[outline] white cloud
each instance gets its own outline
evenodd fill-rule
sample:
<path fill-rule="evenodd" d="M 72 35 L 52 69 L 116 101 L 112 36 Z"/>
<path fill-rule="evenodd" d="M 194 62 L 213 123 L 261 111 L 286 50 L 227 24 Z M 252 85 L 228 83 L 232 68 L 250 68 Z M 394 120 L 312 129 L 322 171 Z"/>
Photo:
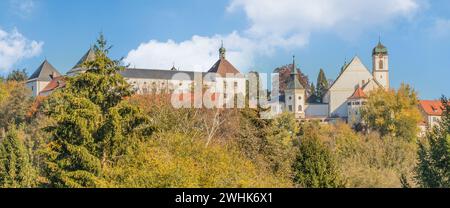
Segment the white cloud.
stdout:
<path fill-rule="evenodd" d="M 177 43 L 173 41 L 161 42 L 154 40 L 142 44 L 136 49 L 130 52 L 125 61 L 133 66 L 149 68 L 169 68 L 173 62 L 185 69 L 206 70 L 217 60 L 217 50 L 222 39 L 226 42 L 226 46 L 231 52 L 229 56 L 231 61 L 237 65 L 243 72 L 248 70 L 256 56 L 264 56 L 272 54 L 279 48 L 291 50 L 307 45 L 312 34 L 316 32 L 333 32 L 345 37 L 352 37 L 365 30 L 388 25 L 400 18 L 412 18 L 420 9 L 424 0 L 310 0 L 231 0 L 226 10 L 231 14 L 239 10 L 243 10 L 251 26 L 244 31 L 234 32 L 228 35 L 217 35 L 210 37 L 195 36 L 188 40 Z"/>
<path fill-rule="evenodd" d="M 290 37 L 301 35 L 306 36 L 313 32 L 323 30 L 330 30 L 334 32 L 347 33 L 378 26 L 388 23 L 399 17 L 410 17 L 420 8 L 420 4 L 419 0 L 313 0 L 282 0 L 278 1 L 268 0 L 233 0 L 227 9 L 230 13 L 240 9 L 244 11 L 251 25 L 247 32 L 250 36 L 263 37 L 268 35 L 277 36 L 287 39 Z"/>
<path fill-rule="evenodd" d="M 254 42 L 240 36 L 235 32 L 225 36 L 218 35 L 211 37 L 193 36 L 191 40 L 188 40 L 178 43 L 172 40 L 168 40 L 167 42 L 160 42 L 156 40 L 152 40 L 146 43 L 142 43 L 137 49 L 130 51 L 124 62 L 131 64 L 131 67 L 144 68 L 171 69 L 173 63 L 182 70 L 206 71 L 218 60 L 219 56 L 218 50 L 220 47 L 222 39 L 226 45 L 227 51 L 227 59 L 231 60 L 238 68 L 246 68 L 250 67 L 253 59 L 253 54 L 255 47 Z"/>
<path fill-rule="evenodd" d="M 15 28 L 10 32 L 5 31 L 0 28 L 0 70 L 6 71 L 11 69 L 16 63 L 25 58 L 30 58 L 35 56 L 41 53 L 42 51 L 43 42 L 38 42 L 33 40 L 29 40 L 20 33 Z"/>
<path fill-rule="evenodd" d="M 22 17 L 26 17 L 30 15 L 33 11 L 35 7 L 35 1 L 33 0 L 10 0 L 10 4 L 12 9 L 14 13 Z"/>

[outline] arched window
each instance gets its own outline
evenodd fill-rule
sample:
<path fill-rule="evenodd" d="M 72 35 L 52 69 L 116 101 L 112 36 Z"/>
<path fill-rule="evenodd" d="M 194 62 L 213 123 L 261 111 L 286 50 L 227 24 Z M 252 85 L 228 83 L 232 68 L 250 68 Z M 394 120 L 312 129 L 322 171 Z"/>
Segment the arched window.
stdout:
<path fill-rule="evenodd" d="M 380 60 L 379 63 L 379 69 L 383 69 L 384 68 L 384 64 L 383 60 Z"/>
<path fill-rule="evenodd" d="M 302 111 L 303 109 L 301 105 L 298 106 L 298 111 Z"/>

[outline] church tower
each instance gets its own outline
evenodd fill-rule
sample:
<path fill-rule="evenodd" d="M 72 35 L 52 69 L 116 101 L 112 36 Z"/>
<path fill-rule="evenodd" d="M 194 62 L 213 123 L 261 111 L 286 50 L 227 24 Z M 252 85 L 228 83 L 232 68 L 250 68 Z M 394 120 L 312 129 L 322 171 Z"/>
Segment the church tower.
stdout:
<path fill-rule="evenodd" d="M 382 44 L 380 39 L 378 44 L 373 50 L 373 76 L 375 80 L 383 86 L 386 90 L 390 88 L 389 73 L 389 60 L 388 51 L 386 47 Z"/>
<path fill-rule="evenodd" d="M 294 58 L 291 71 L 291 76 L 289 82 L 285 91 L 285 104 L 288 111 L 295 114 L 296 119 L 304 119 L 305 117 L 305 111 L 306 91 L 304 87 L 300 82 L 298 78 L 298 73 L 297 68 L 295 62 L 295 55 Z"/>

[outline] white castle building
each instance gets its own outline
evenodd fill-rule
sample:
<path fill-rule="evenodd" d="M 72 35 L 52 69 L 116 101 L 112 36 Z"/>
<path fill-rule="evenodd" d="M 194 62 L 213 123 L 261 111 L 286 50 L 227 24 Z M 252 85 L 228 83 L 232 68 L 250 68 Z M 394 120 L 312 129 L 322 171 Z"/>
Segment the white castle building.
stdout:
<path fill-rule="evenodd" d="M 328 90 L 323 99 L 323 103 L 308 103 L 307 91 L 298 78 L 298 74 L 295 62 L 295 57 L 292 67 L 290 80 L 283 96 L 271 100 L 272 115 L 288 112 L 294 113 L 297 119 L 306 120 L 315 120 L 328 121 L 338 119 L 344 120 L 351 124 L 355 124 L 361 121 L 359 110 L 366 102 L 368 92 L 378 88 L 389 89 L 389 60 L 387 48 L 381 42 L 373 49 L 372 58 L 372 73 L 357 56 L 352 59 L 350 63 L 344 65 L 339 75 Z M 169 70 L 144 69 L 128 68 L 120 73 L 135 90 L 139 94 L 162 93 L 175 93 L 173 92 L 192 93 L 197 88 L 209 90 L 213 93 L 220 93 L 225 100 L 235 98 L 234 95 L 246 95 L 246 79 L 226 58 L 226 49 L 222 46 L 219 50 L 219 59 L 206 73 L 196 73 L 192 71 L 180 71 L 173 67 Z M 45 96 L 57 89 L 65 86 L 64 78 L 46 59 L 32 75 L 26 83 L 33 92 L 33 96 Z M 88 70 L 82 68 L 83 63 L 95 60 L 95 51 L 91 48 L 65 76 L 73 76 Z M 203 86 L 196 86 L 195 79 L 199 76 L 203 81 Z M 231 74 L 237 75 L 232 78 L 226 78 Z"/>
<path fill-rule="evenodd" d="M 226 58 L 226 49 L 222 46 L 219 50 L 219 60 L 206 72 L 181 71 L 173 67 L 170 69 L 147 69 L 127 68 L 123 71 L 119 72 L 132 87 L 137 94 L 178 94 L 183 95 L 188 94 L 192 94 L 196 89 L 202 92 L 212 94 L 212 100 L 219 100 L 223 103 L 226 104 L 233 100 L 237 95 L 243 98 L 246 92 L 246 79 Z M 46 59 L 35 71 L 30 77 L 27 82 L 27 86 L 31 89 L 33 97 L 42 96 L 46 96 L 58 89 L 65 87 L 65 76 L 62 76 Z M 67 72 L 66 76 L 75 76 L 88 70 L 82 67 L 84 63 L 95 60 L 95 51 L 91 47 L 80 60 L 76 63 L 74 67 Z M 198 86 L 197 78 L 201 79 L 202 86 Z M 223 96 L 216 98 L 217 93 Z"/>

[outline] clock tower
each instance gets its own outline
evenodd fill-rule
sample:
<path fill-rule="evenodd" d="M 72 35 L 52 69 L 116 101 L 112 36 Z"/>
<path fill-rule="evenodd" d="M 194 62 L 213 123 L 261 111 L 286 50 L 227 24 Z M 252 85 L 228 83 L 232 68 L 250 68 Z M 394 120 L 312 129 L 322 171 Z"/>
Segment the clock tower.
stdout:
<path fill-rule="evenodd" d="M 376 81 L 383 86 L 386 90 L 390 88 L 389 73 L 389 57 L 387 48 L 379 41 L 378 45 L 373 49 L 373 55 L 372 53 L 373 63 L 373 76 Z"/>

